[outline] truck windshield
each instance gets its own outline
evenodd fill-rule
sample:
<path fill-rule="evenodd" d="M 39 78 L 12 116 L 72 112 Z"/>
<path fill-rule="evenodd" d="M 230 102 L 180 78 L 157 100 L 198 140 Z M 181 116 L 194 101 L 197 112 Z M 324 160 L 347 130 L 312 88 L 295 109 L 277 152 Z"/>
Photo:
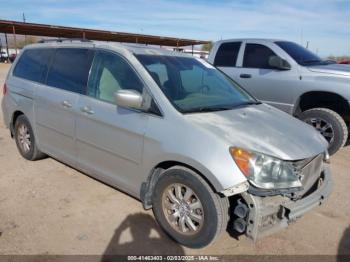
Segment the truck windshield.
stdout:
<path fill-rule="evenodd" d="M 293 42 L 283 41 L 276 41 L 275 44 L 276 44 L 286 52 L 299 64 L 304 66 L 313 65 L 320 65 L 334 63 L 333 61 L 325 61 L 307 49 Z"/>
<path fill-rule="evenodd" d="M 244 105 L 260 103 L 252 97 L 230 79 L 218 70 L 203 60 L 189 57 L 157 55 L 136 55 L 137 58 L 149 73 L 165 95 L 177 110 L 183 113 L 201 112 L 205 112 L 227 110 Z"/>

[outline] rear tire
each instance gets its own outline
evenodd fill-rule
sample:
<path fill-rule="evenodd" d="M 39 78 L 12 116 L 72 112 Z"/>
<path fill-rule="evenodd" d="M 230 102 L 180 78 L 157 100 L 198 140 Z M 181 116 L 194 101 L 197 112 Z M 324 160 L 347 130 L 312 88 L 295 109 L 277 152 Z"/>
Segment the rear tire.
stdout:
<path fill-rule="evenodd" d="M 36 142 L 32 128 L 29 121 L 25 115 L 20 115 L 16 120 L 14 127 L 14 135 L 16 143 L 18 150 L 23 157 L 28 160 L 32 161 L 44 158 L 46 155 L 39 150 L 36 144 Z"/>
<path fill-rule="evenodd" d="M 227 226 L 229 205 L 227 198 L 220 198 L 212 189 L 202 177 L 190 169 L 179 166 L 176 166 L 164 171 L 157 182 L 152 196 L 153 212 L 158 222 L 164 231 L 173 239 L 177 242 L 185 246 L 193 248 L 201 248 L 213 242 Z M 176 191 L 179 187 L 181 191 Z"/>
<path fill-rule="evenodd" d="M 315 127 L 325 138 L 329 144 L 328 151 L 331 156 L 344 146 L 347 140 L 348 136 L 348 129 L 346 123 L 340 115 L 334 111 L 326 108 L 313 108 L 305 111 L 300 115 L 300 119 L 305 122 Z"/>

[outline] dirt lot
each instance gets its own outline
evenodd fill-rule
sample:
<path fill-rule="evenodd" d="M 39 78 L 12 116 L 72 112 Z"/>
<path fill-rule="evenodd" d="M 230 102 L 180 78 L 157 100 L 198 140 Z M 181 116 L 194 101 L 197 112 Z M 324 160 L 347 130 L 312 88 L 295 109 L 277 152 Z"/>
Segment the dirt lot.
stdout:
<path fill-rule="evenodd" d="M 26 161 L 18 154 L 14 141 L 10 138 L 9 131 L 4 127 L 1 112 L 0 115 L 0 254 L 131 254 L 221 254 L 350 254 L 350 199 L 349 195 L 350 181 L 350 146 L 345 148 L 331 159 L 335 185 L 330 199 L 322 206 L 313 211 L 285 230 L 255 243 L 243 236 L 238 240 L 231 238 L 227 232 L 213 245 L 197 251 L 181 247 L 166 237 L 155 222 L 151 211 L 144 211 L 140 203 L 129 196 L 95 180 L 50 158 L 35 162 Z M 9 65 L 0 64 L 0 77 L 1 87 Z"/>

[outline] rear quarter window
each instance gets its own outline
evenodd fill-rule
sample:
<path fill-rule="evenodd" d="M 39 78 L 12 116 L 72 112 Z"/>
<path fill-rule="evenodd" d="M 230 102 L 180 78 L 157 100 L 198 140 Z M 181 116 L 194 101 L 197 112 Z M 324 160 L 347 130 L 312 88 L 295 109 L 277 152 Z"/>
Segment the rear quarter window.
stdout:
<path fill-rule="evenodd" d="M 54 49 L 30 49 L 24 51 L 16 65 L 13 72 L 14 76 L 33 81 L 41 83 L 44 83 L 47 73 L 50 60 L 54 52 Z"/>
<path fill-rule="evenodd" d="M 69 91 L 77 93 L 85 94 L 88 78 L 89 72 L 92 62 L 94 54 L 94 51 L 90 49 L 70 48 L 57 48 L 48 74 L 47 81 L 47 85 Z"/>

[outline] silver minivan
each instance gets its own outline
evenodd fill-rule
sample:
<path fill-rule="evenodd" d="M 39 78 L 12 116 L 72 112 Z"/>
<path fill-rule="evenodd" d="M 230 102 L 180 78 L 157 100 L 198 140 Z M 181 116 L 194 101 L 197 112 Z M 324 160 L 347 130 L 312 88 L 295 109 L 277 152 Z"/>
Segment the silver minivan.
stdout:
<path fill-rule="evenodd" d="M 156 219 L 165 232 L 176 241 L 186 246 L 197 248 L 210 244 L 224 230 L 245 234 L 255 240 L 284 227 L 323 202 L 331 191 L 331 176 L 328 162 L 327 143 L 322 136 L 310 126 L 277 109 L 258 101 L 219 71 L 204 61 L 190 56 L 161 49 L 88 41 L 52 42 L 30 45 L 21 52 L 10 70 L 4 86 L 2 105 L 5 123 L 16 142 L 20 155 L 29 160 L 38 160 L 47 155 L 121 190 L 141 200 L 145 209 L 152 208 Z"/>

